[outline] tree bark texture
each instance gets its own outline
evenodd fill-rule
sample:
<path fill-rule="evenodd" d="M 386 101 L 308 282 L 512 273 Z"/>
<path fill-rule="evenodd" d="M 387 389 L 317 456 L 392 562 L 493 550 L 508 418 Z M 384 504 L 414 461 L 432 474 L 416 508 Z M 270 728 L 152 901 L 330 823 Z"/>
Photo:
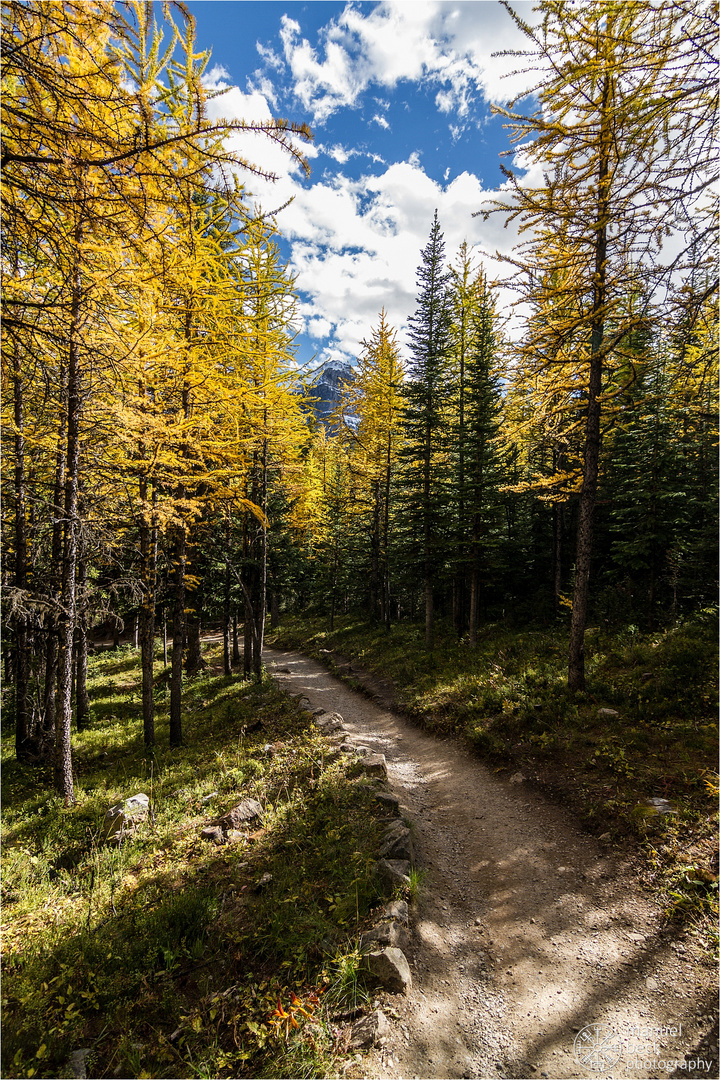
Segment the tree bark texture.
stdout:
<path fill-rule="evenodd" d="M 79 521 L 78 512 L 81 405 L 81 376 L 78 338 L 81 295 L 79 266 L 75 266 L 73 274 L 68 359 L 67 426 L 67 439 L 60 610 L 58 622 L 58 681 L 55 753 L 55 786 L 67 806 L 74 804 L 71 740 L 73 643 L 76 618 L 76 583 Z M 76 243 L 79 249 L 81 236 L 79 228 L 76 232 Z"/>
<path fill-rule="evenodd" d="M 568 685 L 571 690 L 580 691 L 585 690 L 585 659 L 584 634 L 586 629 L 593 533 L 594 513 L 597 495 L 599 465 L 604 316 L 606 300 L 607 252 L 607 233 L 609 213 L 608 189 L 610 173 L 611 136 L 609 118 L 610 76 L 605 73 L 601 98 L 599 159 L 598 166 L 598 198 L 590 353 L 582 492 L 580 498 L 573 603 L 571 623 L 568 672 Z"/>
<path fill-rule="evenodd" d="M 177 529 L 173 565 L 174 590 L 173 603 L 173 628 L 169 741 L 172 748 L 182 746 L 182 717 L 181 713 L 182 697 L 183 650 L 185 631 L 185 578 L 186 556 L 186 532 L 184 524 Z"/>
<path fill-rule="evenodd" d="M 89 697 L 87 687 L 88 655 L 88 636 L 87 569 L 87 561 L 82 552 L 78 564 L 77 614 L 75 699 L 76 705 L 76 726 L 78 731 L 84 730 L 87 726 L 89 721 Z"/>
<path fill-rule="evenodd" d="M 141 657 L 143 731 L 144 743 L 147 748 L 152 748 L 155 743 L 154 704 L 154 662 L 155 608 L 157 565 L 157 531 L 154 512 L 149 511 L 148 490 L 148 482 L 146 477 L 142 475 L 139 487 L 141 504 L 140 534 L 142 599 L 139 622 L 139 630 Z"/>
<path fill-rule="evenodd" d="M 15 352 L 13 366 L 14 416 L 15 433 L 14 440 L 15 464 L 14 474 L 15 500 L 15 583 L 20 605 L 24 609 L 27 584 L 27 560 L 28 556 L 24 420 L 24 389 L 21 374 L 19 356 Z M 17 611 L 13 618 L 15 657 L 15 750 L 17 757 L 23 757 L 30 734 L 30 711 L 29 690 L 30 668 L 27 617 L 22 611 Z"/>
<path fill-rule="evenodd" d="M 65 481 L 66 457 L 66 382 L 65 365 L 61 366 L 60 373 L 61 391 L 60 418 L 56 459 L 53 501 L 53 519 L 51 557 L 49 572 L 49 592 L 50 608 L 47 621 L 47 630 L 43 716 L 42 723 L 42 742 L 48 754 L 54 743 L 55 736 L 58 651 L 58 618 L 60 595 L 63 530 L 63 496 Z"/>

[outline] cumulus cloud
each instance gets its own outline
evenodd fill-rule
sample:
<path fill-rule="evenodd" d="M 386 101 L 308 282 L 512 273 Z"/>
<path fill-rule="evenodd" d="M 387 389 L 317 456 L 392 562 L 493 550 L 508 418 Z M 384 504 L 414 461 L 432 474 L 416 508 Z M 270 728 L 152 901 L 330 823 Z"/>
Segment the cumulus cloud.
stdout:
<path fill-rule="evenodd" d="M 392 325 L 399 329 L 402 341 L 415 303 L 416 289 L 415 275 L 436 207 L 445 237 L 447 258 L 451 259 L 465 239 L 488 261 L 496 248 L 508 251 L 514 238 L 502 229 L 502 221 L 493 219 L 488 224 L 473 215 L 489 198 L 477 177 L 465 171 L 447 184 L 437 183 L 425 173 L 416 159 L 389 165 L 380 175 L 364 175 L 354 180 L 340 174 L 300 188 L 293 180 L 282 192 L 295 192 L 293 202 L 283 210 L 278 223 L 292 247 L 291 266 L 303 295 L 302 312 L 307 330 L 315 340 L 327 338 L 320 359 L 343 358 L 353 361 L 384 305 Z"/>
<path fill-rule="evenodd" d="M 320 359 L 354 359 L 383 306 L 402 343 L 416 297 L 416 271 L 436 207 L 450 260 L 465 239 L 484 260 L 491 276 L 502 271 L 492 258 L 496 250 L 508 254 L 516 238 L 514 230 L 504 228 L 504 217 L 472 217 L 497 193 L 486 191 L 477 176 L 466 171 L 452 179 L 447 169 L 441 183 L 427 176 L 417 150 L 402 161 L 387 164 L 375 153 L 336 143 L 303 148 L 310 158 L 321 152 L 340 165 L 365 156 L 383 167 L 356 177 L 328 173 L 311 182 L 303 181 L 298 167 L 280 148 L 261 135 L 241 132 L 233 136 L 232 149 L 280 177 L 275 185 L 249 174 L 240 177 L 264 212 L 284 205 L 277 222 L 291 249 L 290 264 L 302 297 L 298 313 L 301 327 L 321 348 Z M 391 87 L 404 78 L 435 83 L 437 109 L 455 117 L 454 137 L 459 138 L 470 119 L 468 113 L 474 94 L 497 95 L 500 73 L 509 63 L 491 59 L 493 49 L 513 44 L 513 24 L 500 5 L 488 3 L 401 3 L 393 1 L 377 5 L 366 14 L 351 5 L 323 30 L 317 50 L 303 36 L 298 21 L 283 15 L 281 27 L 283 61 L 296 94 L 318 122 L 340 107 L 358 107 L 369 84 Z M 209 104 L 216 116 L 256 121 L 270 118 L 275 104 L 272 88 L 256 81 L 245 94 L 236 86 Z M 386 102 L 375 97 L 374 123 L 389 125 L 382 113 Z M 220 68 L 213 72 L 214 86 L 226 89 L 227 73 Z"/>
<path fill-rule="evenodd" d="M 524 48 L 526 40 L 505 9 L 499 3 L 464 1 L 451 4 L 438 0 L 408 3 L 403 0 L 386 0 L 365 14 L 351 3 L 321 30 L 317 49 L 302 35 L 299 22 L 283 15 L 280 34 L 285 61 L 293 77 L 295 93 L 318 125 L 339 108 L 356 106 L 362 93 L 371 86 L 392 88 L 404 80 L 439 86 L 435 101 L 439 111 L 466 117 L 476 96 L 495 101 L 506 101 L 533 84 L 524 62 L 518 62 L 519 72 L 507 77 L 510 66 L 506 57 L 493 56 L 493 52 Z M 521 0 L 514 7 L 525 20 L 532 20 L 532 2 Z"/>

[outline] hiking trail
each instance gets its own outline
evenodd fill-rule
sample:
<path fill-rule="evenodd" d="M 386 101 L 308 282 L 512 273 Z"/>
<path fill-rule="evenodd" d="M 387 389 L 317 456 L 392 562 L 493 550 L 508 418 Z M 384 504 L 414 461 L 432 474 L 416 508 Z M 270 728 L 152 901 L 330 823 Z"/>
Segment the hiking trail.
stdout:
<path fill-rule="evenodd" d="M 266 648 L 263 655 L 270 672 L 286 692 L 305 696 L 313 707 L 341 713 L 349 739 L 386 755 L 389 783 L 413 828 L 418 866 L 425 874 L 411 917 L 413 947 L 408 954 L 414 984 L 410 998 L 382 993 L 375 996 L 393 1023 L 386 1045 L 349 1059 L 343 1073 L 349 1077 L 462 1078 L 717 1077 L 717 1013 L 714 968 L 690 936 L 670 934 L 661 925 L 660 910 L 638 885 L 629 855 L 617 856 L 578 827 L 569 814 L 534 791 L 520 775 L 502 780 L 455 738 L 436 739 L 389 710 L 389 684 L 353 665 L 352 674 L 380 703 L 352 690 L 317 662 L 295 651 Z"/>

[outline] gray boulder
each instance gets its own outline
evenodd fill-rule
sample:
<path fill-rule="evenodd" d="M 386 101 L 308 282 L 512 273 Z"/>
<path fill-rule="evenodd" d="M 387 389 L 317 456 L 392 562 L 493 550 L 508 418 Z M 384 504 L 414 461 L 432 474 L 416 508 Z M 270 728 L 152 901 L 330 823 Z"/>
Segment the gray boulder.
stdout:
<path fill-rule="evenodd" d="M 395 920 L 405 925 L 408 925 L 409 919 L 409 912 L 407 903 L 402 900 L 397 900 L 389 903 L 383 908 L 383 918 L 388 919 Z"/>
<path fill-rule="evenodd" d="M 376 1010 L 354 1023 L 351 1031 L 349 1049 L 354 1050 L 376 1046 L 390 1034 L 391 1026 L 385 1014 L 380 1010 Z"/>
<path fill-rule="evenodd" d="M 264 813 L 262 805 L 255 799 L 247 799 L 242 801 L 228 812 L 213 823 L 221 827 L 224 832 L 245 827 L 257 821 L 262 820 Z"/>
<path fill-rule="evenodd" d="M 362 745 L 358 745 L 345 741 L 340 746 L 340 751 L 345 754 L 352 754 L 360 756 L 365 756 L 370 754 L 371 752 L 369 748 Z"/>
<path fill-rule="evenodd" d="M 385 988 L 392 992 L 410 994 L 412 987 L 412 978 L 407 960 L 403 952 L 399 948 L 390 947 L 381 950 L 368 953 L 364 958 L 363 965 L 368 972 Z"/>
<path fill-rule="evenodd" d="M 380 948 L 391 947 L 406 951 L 410 943 L 409 933 L 399 922 L 391 921 L 382 923 L 362 935 L 360 941 L 360 948 L 362 953 L 376 951 Z"/>
<path fill-rule="evenodd" d="M 386 810 L 394 815 L 399 815 L 399 797 L 389 792 L 379 791 L 374 794 L 375 802 L 379 804 L 382 809 Z"/>
<path fill-rule="evenodd" d="M 201 838 L 207 841 L 220 845 L 225 842 L 225 837 L 222 828 L 218 825 L 211 825 L 202 829 L 200 834 Z"/>
<path fill-rule="evenodd" d="M 321 732 L 325 734 L 330 734 L 345 730 L 343 724 L 343 719 L 341 715 L 336 713 L 325 713 L 315 718 L 314 723 Z"/>
<path fill-rule="evenodd" d="M 405 860 L 414 865 L 415 860 L 413 842 L 410 830 L 399 821 L 392 824 L 386 832 L 379 853 L 382 858 Z"/>
<path fill-rule="evenodd" d="M 390 888 L 395 888 L 396 886 L 407 887 L 410 885 L 410 876 L 411 865 L 409 861 L 405 860 L 399 860 L 380 858 L 376 864 L 376 872 L 383 883 Z"/>
<path fill-rule="evenodd" d="M 103 839 L 110 840 L 119 840 L 125 835 L 134 831 L 138 824 L 147 816 L 149 809 L 149 797 L 143 793 L 139 793 L 110 808 L 105 815 L 103 825 Z"/>
<path fill-rule="evenodd" d="M 383 780 L 387 778 L 387 768 L 385 756 L 382 754 L 371 754 L 365 756 L 362 762 L 363 771 L 369 776 L 374 778 L 378 778 Z"/>

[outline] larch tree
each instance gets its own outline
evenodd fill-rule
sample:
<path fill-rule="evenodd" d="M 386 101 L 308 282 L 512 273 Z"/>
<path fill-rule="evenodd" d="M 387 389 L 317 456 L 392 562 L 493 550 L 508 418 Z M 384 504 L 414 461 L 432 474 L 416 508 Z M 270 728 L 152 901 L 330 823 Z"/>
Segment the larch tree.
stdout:
<path fill-rule="evenodd" d="M 143 262 L 150 264 L 149 248 L 167 240 L 177 221 L 178 185 L 197 190 L 220 183 L 234 189 L 233 170 L 263 171 L 226 148 L 223 137 L 233 131 L 254 131 L 274 140 L 306 167 L 296 139 L 310 138 L 309 129 L 283 121 L 212 123 L 207 119 L 201 67 L 194 49 L 191 19 L 179 4 L 180 26 L 172 21 L 169 4 L 163 8 L 171 34 L 162 50 L 151 5 L 138 2 L 119 8 L 108 2 L 51 4 L 8 2 L 2 10 L 2 222 L 5 236 L 3 318 L 6 417 L 11 416 L 11 493 L 15 581 L 11 596 L 17 690 L 16 712 L 19 753 L 32 735 L 45 741 L 56 732 L 56 785 L 67 803 L 73 800 L 70 736 L 73 639 L 85 616 L 78 606 L 78 575 L 84 577 L 82 549 L 85 505 L 79 474 L 88 475 L 98 456 L 82 458 L 90 425 L 88 402 L 104 403 L 110 420 L 118 400 L 98 390 L 99 374 L 108 390 L 116 374 L 124 387 L 137 373 L 137 351 L 130 340 L 129 270 Z M 50 527 L 50 570 L 40 584 L 27 571 L 34 556 L 28 533 L 27 400 L 39 367 L 50 391 L 31 421 L 42 426 L 42 441 L 36 445 L 44 493 L 33 491 L 32 510 L 44 505 Z M 28 629 L 42 610 L 46 644 L 44 715 L 38 722 L 29 713 Z M 143 566 L 152 566 L 155 527 L 151 516 Z M 149 486 L 140 499 L 151 506 L 157 486 L 147 476 Z M 178 108 L 183 86 L 193 108 Z M 141 585 L 148 597 L 152 591 L 150 577 Z M 178 49 L 185 61 L 172 59 Z"/>
<path fill-rule="evenodd" d="M 358 497 L 365 511 L 367 536 L 369 541 L 369 610 L 371 618 L 379 617 L 386 627 L 390 627 L 391 609 L 391 525 L 401 437 L 402 392 L 401 385 L 403 374 L 395 331 L 389 325 L 384 307 L 369 338 L 363 341 L 353 381 L 343 389 L 337 422 L 351 446 L 351 467 L 356 476 Z"/>
<path fill-rule="evenodd" d="M 503 209 L 518 221 L 523 241 L 512 258 L 524 296 L 536 298 L 545 289 L 548 302 L 541 306 L 563 313 L 546 321 L 522 343 L 534 360 L 542 353 L 549 364 L 565 355 L 581 366 L 584 421 L 582 489 L 580 494 L 568 672 L 569 688 L 584 689 L 584 635 L 587 616 L 604 397 L 604 375 L 620 342 L 651 314 L 651 309 L 622 311 L 630 276 L 641 273 L 649 303 L 658 300 L 660 288 L 671 288 L 675 274 L 693 258 L 707 258 L 707 239 L 687 224 L 696 212 L 704 230 L 709 221 L 707 184 L 715 170 L 708 148 L 714 106 L 707 79 L 694 80 L 685 100 L 684 79 L 691 65 L 704 65 L 706 76 L 713 60 L 689 44 L 692 31 L 672 5 L 657 6 L 646 0 L 624 3 L 608 0 L 573 7 L 559 0 L 541 0 L 539 27 L 531 26 L 505 5 L 533 47 L 522 60 L 534 60 L 542 74 L 537 86 L 538 108 L 531 116 L 498 108 L 510 121 L 514 141 L 522 146 L 522 165 L 544 171 L 544 183 L 536 187 L 507 170 L 509 193 Z M 562 236 L 563 285 L 557 286 L 551 254 Z"/>

